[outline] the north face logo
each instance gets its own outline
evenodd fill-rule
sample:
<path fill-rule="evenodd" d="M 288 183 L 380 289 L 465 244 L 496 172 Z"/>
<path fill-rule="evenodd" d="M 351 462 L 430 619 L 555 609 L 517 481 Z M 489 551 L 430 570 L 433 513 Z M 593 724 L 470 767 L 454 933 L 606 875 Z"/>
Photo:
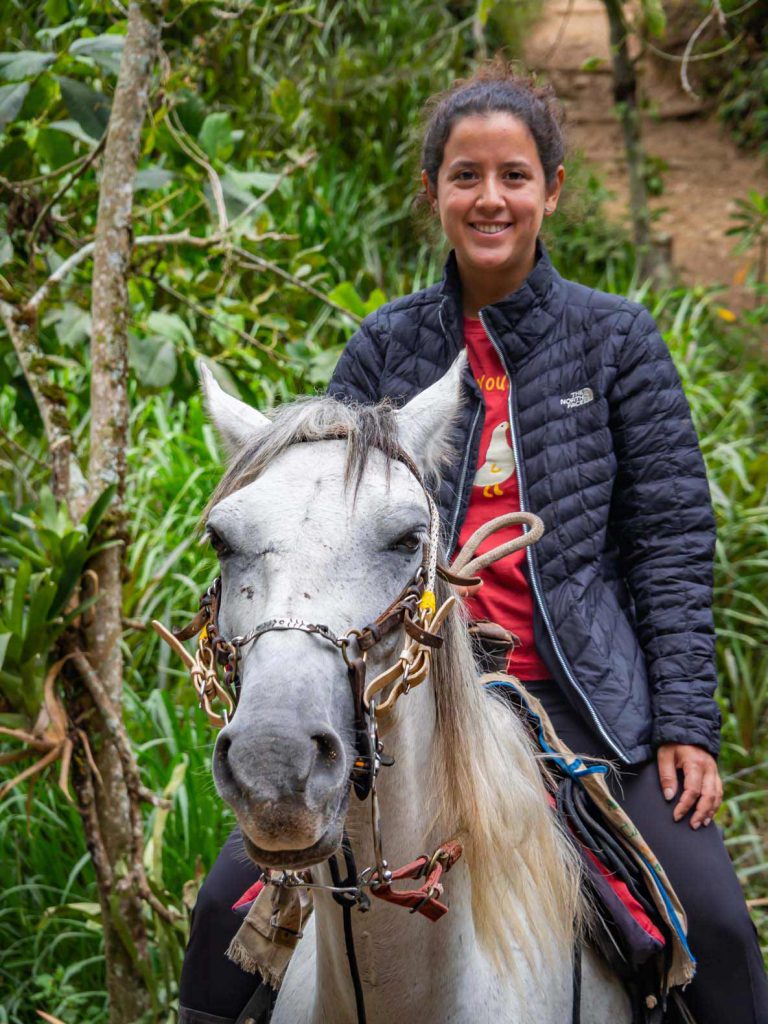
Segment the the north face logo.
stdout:
<path fill-rule="evenodd" d="M 591 388 L 586 387 L 570 394 L 560 399 L 560 404 L 570 410 L 587 404 L 594 400 L 594 394 Z"/>

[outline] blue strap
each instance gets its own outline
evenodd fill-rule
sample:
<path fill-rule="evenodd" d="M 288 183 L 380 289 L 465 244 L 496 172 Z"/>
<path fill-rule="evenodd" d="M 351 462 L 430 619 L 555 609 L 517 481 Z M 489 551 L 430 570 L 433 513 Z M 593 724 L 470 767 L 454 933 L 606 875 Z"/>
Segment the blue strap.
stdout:
<path fill-rule="evenodd" d="M 545 738 L 540 717 L 532 710 L 517 686 L 506 680 L 494 680 L 483 684 L 484 687 L 507 688 L 514 690 L 523 704 L 528 714 L 536 723 L 538 743 L 547 758 L 553 760 L 561 770 L 572 778 L 577 780 L 586 775 L 601 774 L 606 775 L 609 770 L 608 764 L 600 763 L 586 764 L 578 757 L 569 763 L 550 746 Z"/>

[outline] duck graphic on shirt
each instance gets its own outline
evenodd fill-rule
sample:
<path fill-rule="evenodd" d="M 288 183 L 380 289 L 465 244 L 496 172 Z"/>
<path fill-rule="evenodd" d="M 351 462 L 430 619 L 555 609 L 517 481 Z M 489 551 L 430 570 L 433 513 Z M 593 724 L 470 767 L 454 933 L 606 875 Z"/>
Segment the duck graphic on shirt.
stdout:
<path fill-rule="evenodd" d="M 473 482 L 473 486 L 482 488 L 484 497 L 489 498 L 503 495 L 503 485 L 515 473 L 515 462 L 514 453 L 508 438 L 509 421 L 498 423 L 493 430 L 486 454 L 485 460 L 478 468 Z"/>

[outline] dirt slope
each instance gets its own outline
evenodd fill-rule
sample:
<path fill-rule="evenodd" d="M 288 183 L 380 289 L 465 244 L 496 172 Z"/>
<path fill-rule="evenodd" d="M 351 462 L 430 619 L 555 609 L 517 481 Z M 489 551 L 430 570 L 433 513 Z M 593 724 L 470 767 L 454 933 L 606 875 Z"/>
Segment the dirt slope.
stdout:
<path fill-rule="evenodd" d="M 664 194 L 652 200 L 652 208 L 661 212 L 654 229 L 671 236 L 673 264 L 686 284 L 724 285 L 723 302 L 740 308 L 746 299 L 740 284 L 746 271 L 749 257 L 732 255 L 734 239 L 724 234 L 733 223 L 730 217 L 736 197 L 746 197 L 750 188 L 768 192 L 768 172 L 761 159 L 740 152 L 714 118 L 684 92 L 679 82 L 677 65 L 645 60 L 641 68 L 641 88 L 653 111 L 644 117 L 644 144 L 647 155 L 660 158 L 669 166 L 663 173 Z M 602 0 L 552 0 L 546 3 L 541 18 L 529 35 L 525 56 L 530 68 L 545 72 L 567 106 L 569 142 L 595 165 L 616 197 L 609 206 L 610 215 L 627 218 L 628 184 L 621 132 L 612 111 L 608 26 Z M 584 61 L 596 57 L 604 59 L 595 72 L 581 71 Z"/>

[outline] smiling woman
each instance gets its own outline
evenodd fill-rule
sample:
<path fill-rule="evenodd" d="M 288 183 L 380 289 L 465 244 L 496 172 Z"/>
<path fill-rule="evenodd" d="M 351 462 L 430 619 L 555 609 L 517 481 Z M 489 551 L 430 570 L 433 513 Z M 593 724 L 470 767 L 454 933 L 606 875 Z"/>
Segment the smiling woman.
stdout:
<path fill-rule="evenodd" d="M 424 186 L 434 209 L 438 212 L 444 233 L 454 248 L 464 290 L 466 315 L 475 317 L 482 306 L 493 303 L 521 285 L 534 266 L 536 245 L 543 218 L 555 211 L 565 173 L 562 165 L 558 165 L 548 179 L 538 153 L 536 142 L 525 123 L 507 113 L 467 115 L 456 124 L 446 143 L 442 162 L 434 180 L 425 169 L 422 173 Z"/>

